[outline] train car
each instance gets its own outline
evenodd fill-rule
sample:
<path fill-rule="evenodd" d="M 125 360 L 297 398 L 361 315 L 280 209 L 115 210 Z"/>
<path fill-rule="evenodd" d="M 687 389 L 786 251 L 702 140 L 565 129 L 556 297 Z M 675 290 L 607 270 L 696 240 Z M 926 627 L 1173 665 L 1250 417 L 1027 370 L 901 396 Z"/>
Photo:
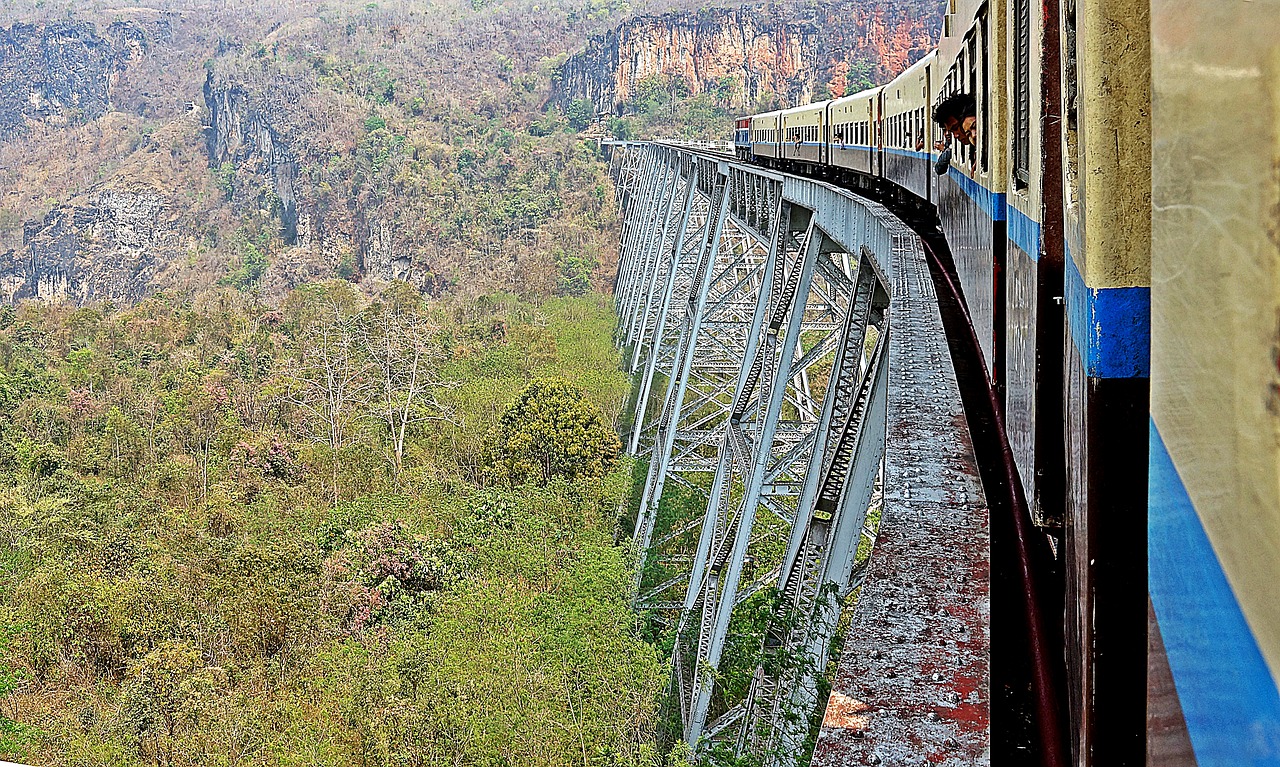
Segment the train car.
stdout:
<path fill-rule="evenodd" d="M 878 111 L 880 86 L 830 101 L 828 105 L 828 157 L 831 165 L 870 175 L 879 175 L 879 158 L 878 141 L 879 119 Z"/>
<path fill-rule="evenodd" d="M 1279 117 L 1280 58 L 1273 31 L 1280 15 L 1276 0 L 951 0 L 938 49 L 887 85 L 825 103 L 826 157 L 757 141 L 757 129 L 799 127 L 816 105 L 752 118 L 752 150 L 775 167 L 817 175 L 895 204 L 901 188 L 921 197 L 909 153 L 942 132 L 931 124 L 923 132 L 914 117 L 950 93 L 967 92 L 976 99 L 977 145 L 955 148 L 947 174 L 923 189 L 937 213 L 992 383 L 1001 399 L 1006 437 L 1032 517 L 1062 545 L 1057 548 L 1070 763 L 1081 765 L 1280 765 L 1280 604 L 1271 591 L 1280 574 L 1280 256 Z"/>
<path fill-rule="evenodd" d="M 1148 432 L 1151 182 L 1149 46 L 1145 20 L 1135 35 L 1133 21 L 1147 18 L 1147 0 L 1077 0 L 1062 5 L 1062 129 L 1059 134 L 1063 159 L 1064 293 L 1067 326 L 1064 359 L 1066 505 L 1063 566 L 1066 576 L 1066 633 L 1073 751 L 1082 763 L 1095 763 L 1105 748 L 1105 763 L 1139 765 L 1144 758 L 1147 635 L 1146 548 L 1146 503 Z"/>
<path fill-rule="evenodd" d="M 825 163 L 826 109 L 827 101 L 783 110 L 781 114 L 781 122 L 783 133 L 783 140 L 779 155 L 782 159 L 817 166 Z"/>
<path fill-rule="evenodd" d="M 1006 232 L 1003 111 L 1004 9 L 1000 3 L 987 3 L 983 0 L 956 0 L 945 18 L 946 32 L 940 42 L 937 62 L 939 97 L 963 91 L 976 99 L 977 146 L 967 147 L 954 143 L 950 172 L 938 184 L 937 208 L 991 380 L 1001 387 L 1004 381 L 1005 300 L 1003 280 Z"/>
<path fill-rule="evenodd" d="M 734 140 L 733 141 L 735 156 L 740 160 L 749 160 L 751 153 L 751 141 L 750 137 L 752 118 L 746 117 L 735 120 Z"/>
<path fill-rule="evenodd" d="M 1151 3 L 1152 161 L 1150 312 L 1150 398 L 1147 545 L 1151 614 L 1148 764 L 1280 765 L 1280 609 L 1280 417 L 1280 95 L 1280 51 L 1276 37 L 1280 8 L 1275 2 L 1223 2 L 1219 0 L 1166 0 Z M 1137 266 L 1123 271 L 1125 288 L 1140 294 L 1148 280 Z"/>
<path fill-rule="evenodd" d="M 1060 530 L 1063 523 L 1063 441 L 1060 424 L 1062 411 L 1063 275 L 1061 147 L 1057 131 L 1061 123 L 1060 42 L 1057 0 L 1034 4 L 1026 0 L 1009 0 L 1006 12 L 1004 90 L 1008 106 L 1006 190 L 1004 389 L 1005 421 L 1009 442 L 1034 521 L 1041 526 Z"/>
<path fill-rule="evenodd" d="M 782 112 L 780 110 L 750 117 L 751 142 L 751 154 L 753 158 L 776 159 L 780 157 L 780 145 L 782 138 L 781 123 L 780 119 Z"/>
<path fill-rule="evenodd" d="M 882 89 L 880 94 L 884 138 L 882 177 L 930 202 L 934 194 L 935 175 L 933 171 L 935 131 L 931 117 L 933 93 L 932 78 L 937 60 L 937 52 L 932 52 L 910 67 Z"/>

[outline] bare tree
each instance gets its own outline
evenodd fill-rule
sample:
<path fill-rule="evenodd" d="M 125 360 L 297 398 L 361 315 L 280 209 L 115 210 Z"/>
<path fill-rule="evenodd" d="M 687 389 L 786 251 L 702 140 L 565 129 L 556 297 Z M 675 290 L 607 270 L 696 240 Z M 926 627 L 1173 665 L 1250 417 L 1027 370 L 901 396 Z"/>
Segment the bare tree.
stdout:
<path fill-rule="evenodd" d="M 360 345 L 361 332 L 358 318 L 345 316 L 335 303 L 317 321 L 311 324 L 299 340 L 299 356 L 286 374 L 288 386 L 287 401 L 304 414 L 303 427 L 308 438 L 327 447 L 330 454 L 333 505 L 337 506 L 339 499 L 338 475 L 340 454 L 364 416 L 374 382 L 370 376 L 371 366 Z"/>
<path fill-rule="evenodd" d="M 450 420 L 453 412 L 436 397 L 440 391 L 455 385 L 440 378 L 438 368 L 444 356 L 438 329 L 429 319 L 413 309 L 389 305 L 378 305 L 373 308 L 362 328 L 364 345 L 368 353 L 377 393 L 369 399 L 373 414 L 386 428 L 394 461 L 393 466 L 397 487 L 403 467 L 406 441 L 414 425 L 435 420 Z"/>

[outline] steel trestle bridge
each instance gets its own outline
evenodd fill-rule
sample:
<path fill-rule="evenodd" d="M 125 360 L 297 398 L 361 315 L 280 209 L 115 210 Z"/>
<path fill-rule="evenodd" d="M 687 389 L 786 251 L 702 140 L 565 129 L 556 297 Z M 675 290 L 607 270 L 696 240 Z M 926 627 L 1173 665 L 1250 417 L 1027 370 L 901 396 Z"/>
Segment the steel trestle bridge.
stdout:
<path fill-rule="evenodd" d="M 620 345 L 636 381 L 637 401 L 627 451 L 649 461 L 633 535 L 642 557 L 635 602 L 673 642 L 671 697 L 683 738 L 698 753 L 756 757 L 763 765 L 794 765 L 812 745 L 814 717 L 826 711 L 813 763 L 857 755 L 973 764 L 988 761 L 986 512 L 932 282 L 919 237 L 882 206 L 830 185 L 741 163 L 711 147 L 644 142 L 609 143 L 622 217 L 621 254 L 616 290 Z M 845 642 L 830 704 L 820 695 L 834 638 Z M 894 694 L 877 704 L 877 689 Z"/>

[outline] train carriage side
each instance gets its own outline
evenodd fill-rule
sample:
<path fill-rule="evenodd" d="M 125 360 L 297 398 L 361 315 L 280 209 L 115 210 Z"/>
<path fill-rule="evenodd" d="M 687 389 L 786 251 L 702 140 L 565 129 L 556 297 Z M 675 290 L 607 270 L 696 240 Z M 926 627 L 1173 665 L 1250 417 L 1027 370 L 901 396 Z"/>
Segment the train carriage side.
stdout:
<path fill-rule="evenodd" d="M 1151 220 L 1150 49 L 1147 0 L 1076 0 L 1061 4 L 1064 197 L 1064 295 L 1066 322 L 1064 361 L 1067 483 L 1063 563 L 1067 586 L 1066 634 L 1073 749 L 1079 763 L 1145 764 L 1147 665 L 1147 489 L 1149 430 L 1148 399 L 1150 384 Z"/>
<path fill-rule="evenodd" d="M 946 18 L 946 29 L 951 33 L 943 36 L 939 48 L 937 94 L 934 101 L 958 91 L 976 97 L 977 145 L 969 148 L 952 141 L 953 155 L 948 173 L 938 181 L 937 209 L 990 378 L 999 387 L 1004 387 L 1004 284 L 1006 225 L 1003 86 L 996 87 L 1003 77 L 1004 41 L 1002 4 L 961 0 Z"/>
<path fill-rule="evenodd" d="M 750 118 L 750 130 L 751 152 L 753 157 L 768 160 L 774 160 L 780 157 L 781 129 L 780 122 L 781 110 L 754 116 Z"/>
<path fill-rule="evenodd" d="M 1280 580 L 1280 331 L 1280 238 L 1277 234 L 1280 179 L 1275 166 L 1280 155 L 1280 48 L 1276 47 L 1276 3 L 1225 3 L 1220 0 L 1164 0 L 1152 3 L 1152 194 L 1150 400 L 1147 544 L 1151 606 L 1148 764 L 1280 765 L 1280 606 L 1275 587 Z"/>
<path fill-rule="evenodd" d="M 931 72 L 937 60 L 936 52 L 931 52 L 882 89 L 884 139 L 883 160 L 883 177 L 927 201 L 932 200 L 933 162 L 936 156 L 933 149 L 934 133 L 931 117 Z"/>
<path fill-rule="evenodd" d="M 827 101 L 783 110 L 781 117 L 783 136 L 780 156 L 787 160 L 818 166 L 825 163 L 825 148 L 824 127 Z"/>
<path fill-rule="evenodd" d="M 882 88 L 878 87 L 834 100 L 829 104 L 828 111 L 830 126 L 828 140 L 829 164 L 875 176 L 878 172 L 876 137 L 878 94 Z"/>
<path fill-rule="evenodd" d="M 1005 179 L 1007 226 L 1005 289 L 1006 300 L 1005 371 L 1005 425 L 1012 452 L 1036 524 L 1053 528 L 1062 527 L 1063 464 L 1062 409 L 1063 268 L 1060 115 L 1058 0 L 1007 0 L 1005 33 L 1007 50 L 1004 86 L 1009 105 L 1007 174 Z"/>

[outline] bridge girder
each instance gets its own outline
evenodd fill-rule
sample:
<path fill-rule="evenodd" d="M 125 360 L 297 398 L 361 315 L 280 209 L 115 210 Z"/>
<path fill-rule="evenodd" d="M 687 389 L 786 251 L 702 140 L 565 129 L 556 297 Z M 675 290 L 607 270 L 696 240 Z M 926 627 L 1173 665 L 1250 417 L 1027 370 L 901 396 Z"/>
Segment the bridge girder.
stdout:
<path fill-rule="evenodd" d="M 874 535 L 866 527 L 867 511 L 877 503 L 884 451 L 891 289 L 886 277 L 896 249 L 920 247 L 909 230 L 878 205 L 817 182 L 787 177 L 702 152 L 660 143 L 615 144 L 611 158 L 623 219 L 618 285 L 619 339 L 640 391 L 628 451 L 649 461 L 634 533 L 643 564 L 637 570 L 637 607 L 657 612 L 675 632 L 672 685 L 686 741 L 697 748 L 717 747 L 761 756 L 765 764 L 783 767 L 798 758 L 817 704 L 817 686 L 845 597 L 859 583 L 858 544 Z M 725 684 L 725 649 L 745 603 L 767 591 L 768 623 L 760 636 L 749 684 Z M 663 381 L 666 389 L 659 400 L 653 389 Z"/>

